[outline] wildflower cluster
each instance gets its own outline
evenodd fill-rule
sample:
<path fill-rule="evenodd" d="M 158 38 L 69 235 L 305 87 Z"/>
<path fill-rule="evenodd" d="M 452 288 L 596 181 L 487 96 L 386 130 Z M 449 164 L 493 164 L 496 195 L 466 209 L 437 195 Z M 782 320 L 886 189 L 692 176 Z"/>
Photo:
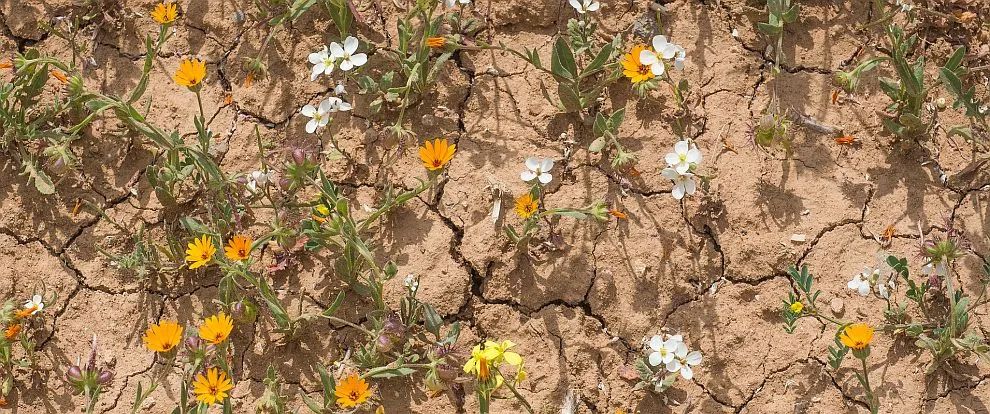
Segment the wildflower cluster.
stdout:
<path fill-rule="evenodd" d="M 678 334 L 653 335 L 644 345 L 645 355 L 637 361 L 635 366 L 640 378 L 637 389 L 648 388 L 657 393 L 662 393 L 673 385 L 679 377 L 690 381 L 694 376 L 694 367 L 700 365 L 702 361 L 702 354 L 698 351 L 689 351 L 682 335 Z"/>
<path fill-rule="evenodd" d="M 34 334 L 40 327 L 40 322 L 44 315 L 46 301 L 50 303 L 57 298 L 45 300 L 41 294 L 34 294 L 18 308 L 17 303 L 12 298 L 0 303 L 0 402 L 6 401 L 14 388 L 18 375 L 19 368 L 34 366 L 36 358 L 35 354 L 36 342 Z"/>

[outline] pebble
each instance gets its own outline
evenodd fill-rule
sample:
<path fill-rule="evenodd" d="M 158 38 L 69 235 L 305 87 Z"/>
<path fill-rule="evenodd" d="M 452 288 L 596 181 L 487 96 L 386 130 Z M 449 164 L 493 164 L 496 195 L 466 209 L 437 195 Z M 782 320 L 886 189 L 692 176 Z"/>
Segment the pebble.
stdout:
<path fill-rule="evenodd" d="M 830 308 L 834 316 L 841 316 L 844 312 L 844 304 L 842 300 L 838 298 L 833 298 L 830 302 Z"/>

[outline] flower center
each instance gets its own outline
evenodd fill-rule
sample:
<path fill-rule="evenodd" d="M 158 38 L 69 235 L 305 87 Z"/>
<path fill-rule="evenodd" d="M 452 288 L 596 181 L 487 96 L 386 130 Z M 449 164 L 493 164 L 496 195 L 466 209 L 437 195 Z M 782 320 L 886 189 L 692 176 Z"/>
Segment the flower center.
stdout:
<path fill-rule="evenodd" d="M 243 249 L 238 250 L 238 252 L 239 256 L 244 257 L 248 256 L 247 255 L 245 249 L 241 248 Z"/>
<path fill-rule="evenodd" d="M 357 390 L 352 390 L 350 394 L 349 395 L 352 401 L 357 401 L 360 395 L 358 394 Z"/>
<path fill-rule="evenodd" d="M 640 64 L 639 66 L 638 73 L 640 75 L 647 75 L 652 72 L 651 71 L 650 67 L 645 65 Z"/>

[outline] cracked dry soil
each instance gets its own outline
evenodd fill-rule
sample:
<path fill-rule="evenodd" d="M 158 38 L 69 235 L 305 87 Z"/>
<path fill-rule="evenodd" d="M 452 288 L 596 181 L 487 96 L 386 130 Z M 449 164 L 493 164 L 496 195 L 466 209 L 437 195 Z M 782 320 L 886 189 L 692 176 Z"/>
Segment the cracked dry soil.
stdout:
<path fill-rule="evenodd" d="M 574 390 L 580 413 L 613 413 L 618 407 L 640 413 L 702 413 L 867 412 L 861 390 L 850 369 L 828 370 L 825 349 L 832 341 L 832 328 L 806 322 L 791 336 L 783 332 L 777 310 L 791 286 L 783 269 L 794 263 L 810 265 L 826 300 L 842 299 L 848 316 L 877 322 L 881 304 L 855 296 L 844 286 L 849 277 L 874 261 L 880 233 L 895 228 L 889 251 L 912 258 L 921 237 L 944 231 L 947 218 L 963 231 L 977 252 L 990 253 L 986 235 L 990 220 L 988 182 L 941 181 L 940 172 L 953 176 L 982 155 L 945 139 L 935 139 L 935 155 L 885 134 L 877 114 L 887 103 L 873 84 L 853 102 L 831 103 L 832 74 L 872 54 L 876 38 L 861 38 L 853 29 L 870 21 L 874 12 L 865 1 L 802 1 L 801 19 L 789 28 L 780 85 L 783 106 L 842 129 L 861 140 L 856 147 L 839 146 L 826 136 L 798 128 L 792 156 L 753 148 L 748 128 L 767 103 L 769 67 L 764 41 L 754 30 L 757 2 L 720 1 L 668 3 L 664 29 L 689 50 L 686 74 L 696 95 L 694 137 L 705 155 L 704 167 L 714 178 L 710 190 L 683 203 L 673 200 L 659 167 L 676 138 L 671 128 L 672 102 L 665 92 L 640 100 L 623 84 L 608 90 L 603 108 L 627 108 L 620 139 L 638 156 L 641 176 L 630 179 L 609 167 L 608 161 L 586 151 L 592 132 L 575 117 L 561 114 L 540 95 L 539 84 L 550 80 L 512 55 L 489 52 L 459 52 L 448 64 L 434 92 L 413 108 L 408 118 L 418 137 L 449 137 L 459 148 L 445 180 L 392 215 L 378 231 L 380 259 L 394 258 L 402 273 L 421 275 L 421 298 L 434 304 L 447 321 L 463 320 L 462 345 L 487 337 L 512 338 L 532 374 L 520 389 L 540 413 L 556 413 L 567 390 Z M 39 197 L 5 160 L 0 178 L 0 290 L 22 298 L 40 281 L 59 294 L 39 339 L 39 369 L 16 391 L 12 413 L 77 412 L 83 403 L 62 381 L 65 366 L 86 354 L 94 333 L 118 375 L 97 409 L 105 413 L 128 412 L 138 382 L 147 383 L 154 360 L 140 342 L 146 324 L 167 317 L 188 325 L 212 310 L 219 276 L 214 271 L 186 272 L 139 283 L 132 274 L 116 269 L 94 246 L 120 252 L 130 248 L 129 235 L 88 210 L 72 213 L 78 200 L 94 203 L 127 228 L 142 226 L 160 237 L 175 225 L 178 213 L 162 208 L 141 174 L 159 155 L 119 124 L 100 122 L 78 145 L 84 164 L 77 177 L 64 178 L 55 197 Z M 179 92 L 169 78 L 183 55 L 197 55 L 209 63 L 203 97 L 225 172 L 256 169 L 254 130 L 280 148 L 323 149 L 305 130 L 298 108 L 328 94 L 334 85 L 309 81 L 306 55 L 326 42 L 330 19 L 317 7 L 277 35 L 264 56 L 271 75 L 245 88 L 243 60 L 256 54 L 268 30 L 262 23 L 233 19 L 237 11 L 251 6 L 248 0 L 179 1 L 183 11 L 175 34 L 158 55 L 147 95 L 153 97 L 149 118 L 160 127 L 193 136 L 194 95 Z M 990 367 L 961 360 L 950 372 L 924 375 L 928 355 L 881 334 L 874 349 L 875 385 L 886 413 L 988 412 Z M 298 343 L 278 346 L 263 315 L 256 324 L 235 328 L 235 412 L 249 412 L 262 394 L 265 368 L 274 361 L 295 407 L 301 407 L 300 393 L 319 393 L 314 363 L 338 360 L 357 332 L 324 323 L 310 323 Z M 630 217 L 603 225 L 563 219 L 557 224 L 560 248 L 544 248 L 529 256 L 511 249 L 490 217 L 492 185 L 522 193 L 517 171 L 529 154 L 560 160 L 546 199 L 548 205 L 582 205 L 601 198 Z M 397 145 L 359 94 L 352 114 L 335 119 L 334 134 L 359 165 L 352 169 L 327 159 L 322 166 L 359 203 L 373 203 L 385 182 L 411 187 L 421 167 L 410 155 L 394 165 L 381 165 L 382 152 Z M 144 35 L 157 29 L 147 16 L 150 0 L 124 0 L 107 27 L 89 27 L 87 85 L 109 94 L 130 90 L 140 74 Z M 520 1 L 476 0 L 472 12 L 486 23 L 481 38 L 539 49 L 548 62 L 549 46 L 572 12 L 564 0 Z M 666 402 L 633 388 L 619 373 L 638 356 L 642 339 L 663 327 L 682 333 L 706 358 L 693 381 L 679 381 Z M 31 46 L 61 58 L 71 57 L 64 41 L 43 31 L 37 23 L 72 11 L 72 0 L 0 0 L 0 50 L 5 55 Z M 268 276 L 290 308 L 317 309 L 329 303 L 344 286 L 332 278 L 329 257 L 308 257 Z M 453 413 L 455 405 L 445 397 L 429 397 L 418 381 L 375 381 L 387 413 Z M 360 38 L 384 48 L 395 42 L 398 10 L 391 1 L 355 1 L 366 22 L 358 26 Z M 652 14 L 646 1 L 604 1 L 599 23 L 610 35 L 623 35 Z M 175 383 L 160 386 L 143 412 L 167 412 L 177 397 Z M 359 323 L 368 305 L 349 298 L 340 316 Z M 976 287 L 975 259 L 957 268 L 963 287 Z M 523 408 L 508 400 L 496 402 L 493 413 L 519 413 Z M 395 304 L 401 293 L 401 280 L 393 280 L 386 295 Z M 931 52 L 947 54 L 946 41 L 932 38 Z M 988 317 L 980 310 L 974 328 L 984 332 Z M 254 218 L 258 232 L 270 218 L 260 211 Z M 372 54 L 369 71 L 383 70 L 383 61 Z M 807 234 L 806 243 L 790 242 L 793 234 Z M 478 411 L 470 395 L 464 409 Z"/>

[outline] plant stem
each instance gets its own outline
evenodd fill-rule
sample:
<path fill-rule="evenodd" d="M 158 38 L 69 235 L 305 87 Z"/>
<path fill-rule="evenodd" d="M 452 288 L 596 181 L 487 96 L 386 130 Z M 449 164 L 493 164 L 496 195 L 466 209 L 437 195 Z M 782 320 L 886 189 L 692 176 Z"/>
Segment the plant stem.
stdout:
<path fill-rule="evenodd" d="M 869 407 L 872 414 L 876 414 L 878 410 L 877 403 L 876 399 L 873 393 L 869 380 L 869 369 L 865 357 L 859 359 L 861 360 L 863 372 L 863 384 L 866 390 L 866 394 L 869 401 L 868 402 Z"/>

